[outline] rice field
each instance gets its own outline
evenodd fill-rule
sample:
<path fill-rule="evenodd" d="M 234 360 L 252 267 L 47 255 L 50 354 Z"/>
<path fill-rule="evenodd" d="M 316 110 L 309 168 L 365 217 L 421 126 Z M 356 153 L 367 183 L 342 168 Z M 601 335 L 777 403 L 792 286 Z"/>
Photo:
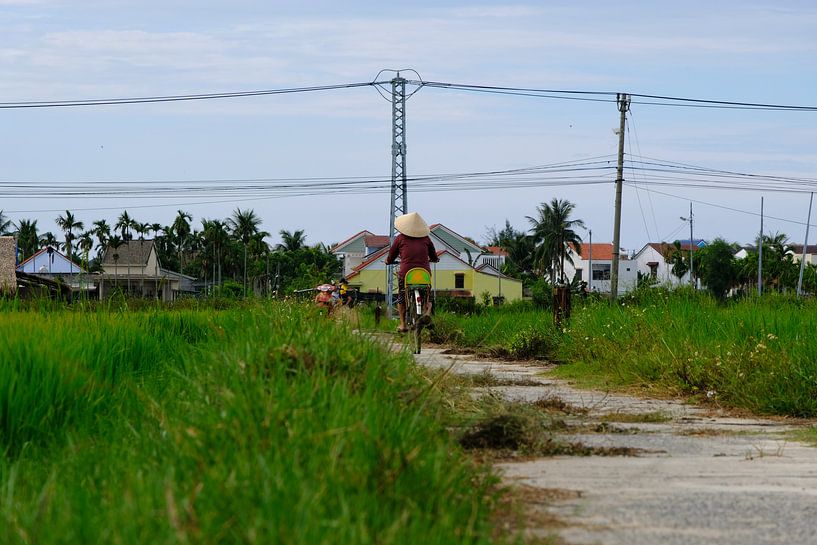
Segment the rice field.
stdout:
<path fill-rule="evenodd" d="M 494 543 L 491 516 L 497 496 L 494 476 L 465 457 L 441 422 L 445 406 L 406 356 L 389 353 L 375 343 L 361 341 L 349 329 L 319 318 L 309 309 L 292 304 L 257 304 L 235 309 L 145 310 L 133 311 L 0 308 L 0 542 L 13 544 L 100 543 Z"/>

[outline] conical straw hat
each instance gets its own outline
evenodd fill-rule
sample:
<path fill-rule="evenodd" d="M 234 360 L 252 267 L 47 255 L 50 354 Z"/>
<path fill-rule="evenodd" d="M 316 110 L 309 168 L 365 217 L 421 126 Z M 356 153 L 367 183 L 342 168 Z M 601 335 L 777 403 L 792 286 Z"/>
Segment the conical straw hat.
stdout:
<path fill-rule="evenodd" d="M 419 214 L 415 212 L 411 212 L 403 215 L 395 219 L 395 228 L 401 233 L 407 236 L 421 238 L 429 235 L 430 230 L 427 224 Z"/>

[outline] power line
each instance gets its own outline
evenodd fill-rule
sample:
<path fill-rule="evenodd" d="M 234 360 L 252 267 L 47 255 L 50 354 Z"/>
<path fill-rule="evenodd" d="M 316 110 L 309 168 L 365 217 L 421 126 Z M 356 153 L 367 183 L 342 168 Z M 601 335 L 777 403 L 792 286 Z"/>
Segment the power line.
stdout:
<path fill-rule="evenodd" d="M 716 208 L 752 216 L 759 217 L 761 214 L 757 212 L 737 208 L 705 201 L 698 199 L 693 199 L 653 189 L 648 189 L 644 188 L 645 191 L 649 191 L 661 195 L 682 200 Z M 763 216 L 768 219 L 773 219 L 779 221 L 798 225 L 805 226 L 805 222 L 784 218 L 772 216 L 764 213 Z"/>
<path fill-rule="evenodd" d="M 206 100 L 249 97 L 324 91 L 374 86 L 381 82 L 359 82 L 330 85 L 245 91 L 180 95 L 149 96 L 133 97 L 71 100 L 38 101 L 0 102 L 0 109 L 46 108 L 134 104 L 170 102 Z"/>
<path fill-rule="evenodd" d="M 410 82 L 417 84 L 421 83 L 426 87 L 473 92 L 528 96 L 533 97 L 566 100 L 580 100 L 598 102 L 615 102 L 615 96 L 619 93 L 608 91 L 567 90 L 540 88 L 516 87 L 451 83 L 451 82 L 426 81 L 422 82 Z M 790 105 L 780 104 L 705 99 L 636 93 L 626 92 L 631 97 L 644 100 L 632 100 L 632 104 L 637 104 L 655 106 L 755 110 L 813 112 L 817 111 L 817 106 Z"/>

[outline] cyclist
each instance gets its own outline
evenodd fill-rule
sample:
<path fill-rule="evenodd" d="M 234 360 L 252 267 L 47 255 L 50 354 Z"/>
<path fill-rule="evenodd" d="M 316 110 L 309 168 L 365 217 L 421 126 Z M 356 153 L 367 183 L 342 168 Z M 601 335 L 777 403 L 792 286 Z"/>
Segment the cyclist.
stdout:
<path fill-rule="evenodd" d="M 349 293 L 349 289 L 348 280 L 344 277 L 342 277 L 339 282 L 338 287 L 338 291 L 340 299 L 342 305 L 351 306 L 351 294 Z"/>
<path fill-rule="evenodd" d="M 399 256 L 400 262 L 400 268 L 398 276 L 398 291 L 397 304 L 400 323 L 398 327 L 399 332 L 407 332 L 405 310 L 406 312 L 406 304 L 404 300 L 405 274 L 411 269 L 417 267 L 426 269 L 430 273 L 430 262 L 439 262 L 436 250 L 429 236 L 430 230 L 427 224 L 418 213 L 412 212 L 401 216 L 395 219 L 395 229 L 400 233 L 395 239 L 391 246 L 385 264 L 393 264 Z M 424 317 L 427 321 L 431 306 L 430 300 L 424 312 Z"/>

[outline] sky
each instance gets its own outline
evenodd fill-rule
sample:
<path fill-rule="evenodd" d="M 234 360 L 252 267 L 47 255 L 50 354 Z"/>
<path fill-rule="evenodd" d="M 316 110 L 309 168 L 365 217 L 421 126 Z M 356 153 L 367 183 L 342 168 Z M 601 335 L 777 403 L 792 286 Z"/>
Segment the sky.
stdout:
<path fill-rule="evenodd" d="M 817 106 L 817 3 L 803 1 L 574 2 L 425 1 L 403 2 L 152 1 L 0 0 L 0 103 L 228 92 L 373 81 L 383 69 L 414 69 L 424 81 L 566 90 L 621 92 L 731 101 Z M 58 195 L 73 182 L 113 182 L 123 190 L 145 181 L 194 180 L 373 177 L 388 178 L 391 172 L 391 105 L 372 86 L 321 92 L 172 103 L 0 110 L 0 209 L 13 220 L 37 219 L 40 230 L 59 232 L 53 220 L 66 208 L 87 224 L 105 217 L 111 224 L 124 209 L 141 222 L 170 224 L 179 209 L 193 214 L 195 227 L 204 218 L 226 218 L 237 208 L 255 210 L 274 244 L 280 230 L 304 229 L 309 243 L 335 243 L 363 229 L 388 232 L 389 191 L 278 197 L 251 191 L 206 197 L 194 192 L 146 196 Z M 407 172 L 411 176 L 515 169 L 601 157 L 615 162 L 619 116 L 615 103 L 490 94 L 421 87 L 406 105 Z M 817 111 L 771 111 L 670 107 L 633 103 L 628 114 L 625 153 L 727 171 L 817 180 Z M 689 202 L 694 201 L 695 237 L 750 243 L 760 228 L 760 199 L 764 198 L 764 232 L 785 232 L 794 243 L 803 241 L 809 193 L 661 186 L 644 171 L 625 170 L 621 246 L 631 252 L 650 242 L 688 237 Z M 557 197 L 575 203 L 574 216 L 593 230 L 593 242 L 612 241 L 615 171 L 608 171 L 609 183 L 471 190 L 467 181 L 448 191 L 426 191 L 408 184 L 408 208 L 479 241 L 508 220 L 516 229 L 527 229 L 538 205 Z M 387 71 L 378 80 L 389 81 L 395 74 Z M 18 184 L 38 192 L 12 190 Z"/>

